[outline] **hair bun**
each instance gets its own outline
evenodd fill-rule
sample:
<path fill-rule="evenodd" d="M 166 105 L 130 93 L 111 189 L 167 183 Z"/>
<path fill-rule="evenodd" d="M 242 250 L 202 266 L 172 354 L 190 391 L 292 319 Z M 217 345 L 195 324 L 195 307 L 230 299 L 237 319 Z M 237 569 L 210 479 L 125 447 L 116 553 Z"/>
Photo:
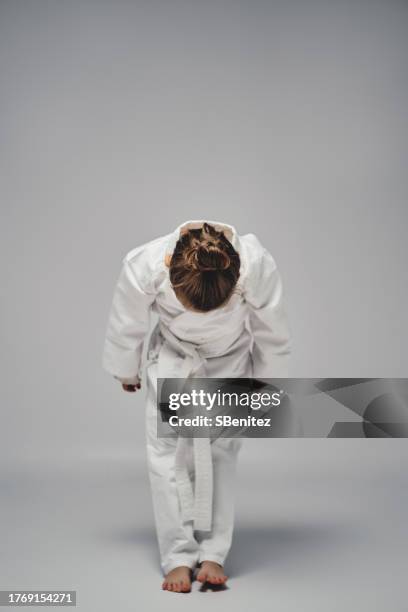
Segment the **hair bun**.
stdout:
<path fill-rule="evenodd" d="M 210 223 L 205 223 L 201 228 L 190 229 L 180 235 L 171 259 L 169 271 L 172 286 L 177 296 L 182 303 L 200 312 L 208 312 L 224 304 L 232 294 L 240 274 L 240 257 L 222 231 L 217 231 Z"/>
<path fill-rule="evenodd" d="M 213 242 L 207 241 L 204 243 L 200 243 L 194 246 L 185 254 L 185 258 L 187 266 L 199 272 L 210 272 L 224 270 L 228 269 L 231 263 L 230 257 Z"/>

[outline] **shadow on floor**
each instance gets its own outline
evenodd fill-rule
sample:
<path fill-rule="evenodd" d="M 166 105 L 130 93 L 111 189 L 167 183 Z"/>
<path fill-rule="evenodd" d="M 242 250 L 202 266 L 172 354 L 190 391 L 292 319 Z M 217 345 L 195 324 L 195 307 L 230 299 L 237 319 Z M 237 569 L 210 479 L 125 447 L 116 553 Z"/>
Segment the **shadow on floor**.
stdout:
<path fill-rule="evenodd" d="M 284 563 L 310 564 L 313 559 L 323 554 L 332 555 L 341 547 L 348 546 L 351 541 L 355 544 L 359 533 L 352 526 L 344 523 L 322 523 L 279 524 L 260 526 L 237 526 L 235 530 L 232 547 L 226 563 L 226 571 L 230 577 L 235 577 L 250 574 L 261 569 Z M 118 546 L 128 546 L 137 548 L 143 555 L 143 559 L 156 569 L 160 568 L 160 563 L 157 540 L 154 527 L 131 527 L 127 529 L 111 532 L 106 535 L 111 544 Z"/>
<path fill-rule="evenodd" d="M 233 543 L 226 564 L 226 569 L 229 576 L 234 577 L 252 573 L 261 569 L 285 563 L 310 564 L 314 558 L 322 554 L 333 555 L 339 548 L 356 541 L 356 530 L 350 525 L 342 523 L 309 523 L 289 524 L 285 523 L 260 526 L 237 526 L 234 533 Z"/>

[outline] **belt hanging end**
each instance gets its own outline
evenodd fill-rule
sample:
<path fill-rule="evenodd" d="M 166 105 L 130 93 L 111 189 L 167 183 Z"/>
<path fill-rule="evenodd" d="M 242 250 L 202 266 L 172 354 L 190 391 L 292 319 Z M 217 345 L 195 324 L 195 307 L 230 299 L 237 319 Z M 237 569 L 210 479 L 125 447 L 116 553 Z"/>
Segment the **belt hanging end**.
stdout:
<path fill-rule="evenodd" d="M 208 532 L 212 530 L 212 528 L 211 519 L 199 518 L 195 518 L 194 521 L 194 530 L 201 531 L 206 531 Z"/>

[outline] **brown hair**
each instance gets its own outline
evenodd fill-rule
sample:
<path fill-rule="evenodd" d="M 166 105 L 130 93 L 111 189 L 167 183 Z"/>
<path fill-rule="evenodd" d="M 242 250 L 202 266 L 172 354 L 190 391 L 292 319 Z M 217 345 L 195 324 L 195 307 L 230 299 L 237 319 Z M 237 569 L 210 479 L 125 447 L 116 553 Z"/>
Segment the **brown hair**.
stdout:
<path fill-rule="evenodd" d="M 198 229 L 191 229 L 181 234 L 170 261 L 170 280 L 176 295 L 189 306 L 199 311 L 206 312 L 219 307 L 229 299 L 239 278 L 240 262 L 239 255 L 222 231 L 218 231 L 210 224 L 204 223 L 203 227 Z"/>

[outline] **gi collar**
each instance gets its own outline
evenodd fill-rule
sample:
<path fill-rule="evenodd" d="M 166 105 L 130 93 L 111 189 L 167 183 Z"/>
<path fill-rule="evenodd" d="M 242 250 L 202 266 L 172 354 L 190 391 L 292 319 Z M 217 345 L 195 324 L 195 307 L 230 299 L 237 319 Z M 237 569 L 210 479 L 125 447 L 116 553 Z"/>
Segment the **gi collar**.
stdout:
<path fill-rule="evenodd" d="M 238 253 L 240 252 L 240 248 L 238 235 L 234 227 L 231 225 L 224 223 L 207 220 L 190 220 L 179 225 L 171 234 L 166 247 L 166 255 L 172 255 L 174 251 L 177 241 L 178 241 L 183 230 L 198 229 L 202 227 L 205 222 L 211 225 L 218 231 L 223 231 L 226 237 Z"/>

